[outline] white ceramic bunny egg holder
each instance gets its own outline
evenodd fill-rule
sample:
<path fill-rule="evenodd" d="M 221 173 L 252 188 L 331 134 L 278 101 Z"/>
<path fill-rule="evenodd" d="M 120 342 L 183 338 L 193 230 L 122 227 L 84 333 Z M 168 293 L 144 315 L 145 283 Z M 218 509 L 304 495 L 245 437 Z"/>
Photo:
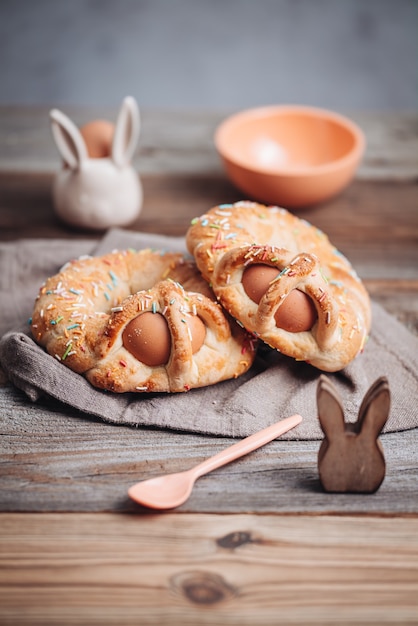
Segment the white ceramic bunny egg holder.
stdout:
<path fill-rule="evenodd" d="M 85 141 L 77 126 L 63 113 L 56 109 L 51 110 L 50 119 L 53 136 L 59 152 L 64 162 L 64 166 L 56 175 L 53 186 L 53 200 L 56 213 L 63 221 L 78 227 L 103 230 L 113 226 L 125 226 L 134 221 L 141 211 L 143 196 L 142 187 L 138 174 L 130 164 L 138 142 L 140 129 L 140 118 L 136 100 L 127 96 L 123 101 L 118 114 L 110 153 L 108 157 L 90 159 Z"/>

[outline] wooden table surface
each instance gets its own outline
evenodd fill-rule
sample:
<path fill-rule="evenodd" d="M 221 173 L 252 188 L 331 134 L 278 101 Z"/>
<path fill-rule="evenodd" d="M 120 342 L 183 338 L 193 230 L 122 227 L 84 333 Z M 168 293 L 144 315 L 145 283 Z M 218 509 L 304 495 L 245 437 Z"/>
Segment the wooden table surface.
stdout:
<path fill-rule="evenodd" d="M 316 460 L 319 442 L 276 441 L 247 457 L 200 479 L 188 503 L 173 513 L 152 514 L 137 507 L 126 498 L 126 487 L 142 478 L 184 468 L 183 450 L 189 449 L 188 463 L 197 462 L 232 443 L 230 439 L 108 425 L 46 399 L 33 405 L 0 374 L 0 416 L 2 437 L 0 467 L 0 624 L 155 624 L 257 624 L 418 624 L 418 429 L 382 436 L 389 471 L 380 490 L 372 496 L 323 494 L 318 482 Z M 349 113 L 365 131 L 369 148 L 355 180 L 338 198 L 299 214 L 327 232 L 332 242 L 351 260 L 374 299 L 418 335 L 418 115 Z M 192 218 L 218 203 L 242 200 L 241 194 L 226 180 L 212 142 L 214 129 L 227 113 L 143 111 L 143 135 L 134 161 L 144 183 L 144 208 L 133 230 L 183 236 Z M 47 108 L 21 109 L 2 107 L 0 111 L 0 242 L 14 242 L 20 239 L 71 239 L 92 242 L 102 235 L 69 229 L 55 218 L 50 197 L 51 182 L 59 160 L 48 127 Z M 96 117 L 114 118 L 116 111 L 69 110 L 77 124 Z"/>

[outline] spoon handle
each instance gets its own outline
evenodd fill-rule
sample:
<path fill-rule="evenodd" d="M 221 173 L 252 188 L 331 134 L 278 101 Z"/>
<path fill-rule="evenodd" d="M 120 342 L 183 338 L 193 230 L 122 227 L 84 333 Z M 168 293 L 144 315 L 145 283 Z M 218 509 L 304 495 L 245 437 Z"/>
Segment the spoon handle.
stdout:
<path fill-rule="evenodd" d="M 193 475 L 197 478 L 214 470 L 263 446 L 296 426 L 302 421 L 302 417 L 297 414 L 280 421 L 252 435 L 247 437 L 204 461 L 193 468 Z"/>

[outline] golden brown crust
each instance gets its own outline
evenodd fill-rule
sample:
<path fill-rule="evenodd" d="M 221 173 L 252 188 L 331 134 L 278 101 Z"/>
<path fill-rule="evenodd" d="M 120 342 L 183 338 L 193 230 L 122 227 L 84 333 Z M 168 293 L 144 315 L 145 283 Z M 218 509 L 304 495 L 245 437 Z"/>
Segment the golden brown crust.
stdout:
<path fill-rule="evenodd" d="M 221 205 L 213 208 L 204 215 L 193 220 L 186 237 L 187 245 L 204 277 L 211 285 L 218 299 L 230 314 L 241 322 L 244 327 L 281 352 L 298 360 L 304 360 L 325 371 L 338 371 L 346 365 L 362 350 L 370 328 L 370 302 L 366 290 L 347 259 L 331 244 L 324 233 L 307 222 L 278 207 L 268 207 L 252 202 L 239 202 L 232 205 Z M 309 331 L 294 333 L 278 328 L 274 316 L 286 296 L 295 288 L 309 295 L 315 306 L 318 319 Z M 248 265 L 260 263 L 278 268 L 280 275 L 270 285 L 258 305 L 246 294 L 242 284 L 243 272 Z"/>
<path fill-rule="evenodd" d="M 116 392 L 183 391 L 240 375 L 249 368 L 254 359 L 254 350 L 249 348 L 248 335 L 221 309 L 208 285 L 202 278 L 194 262 L 177 253 L 162 253 L 150 250 L 135 251 L 125 250 L 98 257 L 84 257 L 70 262 L 56 275 L 48 279 L 41 288 L 33 312 L 31 329 L 35 340 L 62 363 L 76 372 L 84 375 L 94 386 Z M 159 312 L 164 316 L 170 329 L 172 350 L 169 360 L 165 365 L 150 367 L 139 361 L 123 345 L 122 332 L 131 320 L 146 311 Z M 193 355 L 190 334 L 184 321 L 190 315 L 198 315 L 205 325 L 206 333 L 203 345 Z"/>

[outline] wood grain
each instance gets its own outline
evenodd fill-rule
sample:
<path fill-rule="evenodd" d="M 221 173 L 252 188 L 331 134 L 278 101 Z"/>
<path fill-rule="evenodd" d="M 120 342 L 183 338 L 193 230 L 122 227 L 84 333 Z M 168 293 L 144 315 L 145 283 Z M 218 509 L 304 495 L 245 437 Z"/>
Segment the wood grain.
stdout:
<path fill-rule="evenodd" d="M 136 482 L 162 474 L 187 469 L 234 443 L 234 439 L 202 436 L 158 429 L 110 426 L 51 400 L 29 404 L 21 392 L 9 387 L 0 391 L 2 450 L 0 465 L 0 511 L 106 511 L 147 512 L 127 497 L 127 489 Z M 286 513 L 395 514 L 418 514 L 417 478 L 418 474 L 418 429 L 381 436 L 387 467 L 386 477 L 378 492 L 370 496 L 358 494 L 326 494 L 320 486 L 317 464 L 320 441 L 275 441 L 246 457 L 199 479 L 190 498 L 178 511 L 192 513 L 241 513 L 245 512 Z"/>
<path fill-rule="evenodd" d="M 220 173 L 223 168 L 214 146 L 213 136 L 218 125 L 234 110 L 204 111 L 145 110 L 141 109 L 141 136 L 134 163 L 141 175 L 170 173 L 183 175 Z M 364 131 L 367 143 L 366 152 L 356 177 L 361 180 L 402 181 L 416 181 L 418 174 L 418 121 L 415 112 L 340 111 L 353 119 Z M 0 144 L 3 148 L 0 154 L 0 171 L 11 173 L 15 172 L 52 173 L 59 167 L 59 156 L 52 139 L 48 116 L 50 107 L 10 107 L 2 106 L 0 114 Z M 116 119 L 117 109 L 97 106 L 93 109 L 70 107 L 65 107 L 64 111 L 79 126 L 93 119 Z"/>
<path fill-rule="evenodd" d="M 343 194 L 325 204 L 299 214 L 327 232 L 331 240 L 350 260 L 370 291 L 371 295 L 413 332 L 418 332 L 418 218 L 415 201 L 418 196 L 418 183 L 392 183 L 356 181 Z M 240 198 L 235 189 L 221 176 L 206 176 L 152 175 L 143 178 L 145 199 L 143 212 L 132 228 L 139 231 L 184 236 L 193 216 L 201 214 L 216 203 L 234 201 Z M 51 175 L 19 174 L 0 174 L 0 241 L 13 241 L 20 238 L 99 239 L 103 234 L 69 228 L 55 217 L 50 197 Z"/>
<path fill-rule="evenodd" d="M 388 247 L 392 256 L 398 252 L 406 267 L 412 260 L 416 261 L 415 250 L 418 237 L 418 220 L 416 212 L 416 198 L 418 194 L 418 181 L 403 184 L 383 182 L 354 181 L 340 196 L 321 205 L 298 212 L 298 216 L 305 218 L 326 232 L 333 243 L 345 253 L 355 254 L 363 261 L 370 256 L 379 255 L 378 262 L 387 257 Z M 192 218 L 203 213 L 214 205 L 224 202 L 232 202 L 242 199 L 242 195 L 221 175 L 188 175 L 162 174 L 143 177 L 144 193 L 144 204 L 142 214 L 132 226 L 134 230 L 173 235 L 184 235 Z M 92 237 L 92 232 L 70 228 L 59 221 L 54 215 L 51 197 L 52 176 L 48 174 L 0 174 L 0 240 L 12 240 L 20 237 L 75 238 Z M 94 233 L 98 239 L 103 233 Z"/>
<path fill-rule="evenodd" d="M 133 515 L 103 515 L 50 514 L 34 515 L 2 514 L 0 518 L 0 620 L 2 624 L 61 625 L 86 624 L 197 625 L 255 624 L 259 626 L 282 624 L 415 624 L 418 613 L 418 519 L 389 519 L 252 515 L 151 515 L 140 517 Z"/>

